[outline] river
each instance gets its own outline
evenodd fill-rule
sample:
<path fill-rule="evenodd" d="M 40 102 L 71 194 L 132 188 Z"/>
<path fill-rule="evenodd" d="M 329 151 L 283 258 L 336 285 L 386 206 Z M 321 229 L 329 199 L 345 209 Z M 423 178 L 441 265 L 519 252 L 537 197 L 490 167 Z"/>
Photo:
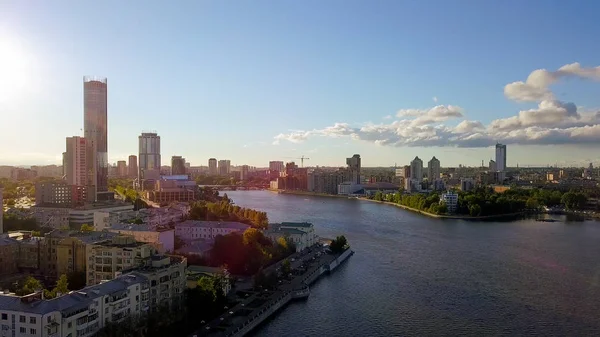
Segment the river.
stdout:
<path fill-rule="evenodd" d="M 431 336 L 565 335 L 578 336 L 600 335 L 600 222 L 582 221 L 537 222 L 531 219 L 511 222 L 475 222 L 433 219 L 392 206 L 360 200 L 275 194 L 267 191 L 232 191 L 227 194 L 238 205 L 266 211 L 271 222 L 290 221 L 312 221 L 319 236 L 331 238 L 342 234 L 346 236 L 356 254 L 334 273 L 320 280 L 311 287 L 311 296 L 304 302 L 292 303 L 254 332 L 254 336 Z"/>

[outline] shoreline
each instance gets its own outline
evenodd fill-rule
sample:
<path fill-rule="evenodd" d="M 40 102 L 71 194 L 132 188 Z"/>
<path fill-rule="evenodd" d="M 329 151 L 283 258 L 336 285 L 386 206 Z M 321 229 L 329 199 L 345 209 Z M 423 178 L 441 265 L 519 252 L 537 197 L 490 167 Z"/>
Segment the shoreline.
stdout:
<path fill-rule="evenodd" d="M 440 215 L 431 213 L 388 201 L 379 201 L 362 197 L 357 198 L 357 200 L 362 200 L 395 206 L 415 213 L 434 218 L 443 219 L 466 220 L 488 220 L 508 218 L 514 218 L 526 214 L 526 212 L 520 212 L 494 215 L 480 216 L 458 215 Z M 280 194 L 300 195 L 324 197 L 351 199 L 355 199 L 345 195 L 334 195 L 304 191 L 290 190 L 278 190 L 268 189 L 269 192 Z"/>
<path fill-rule="evenodd" d="M 361 197 L 360 200 L 362 200 L 384 204 L 391 205 L 416 213 L 427 216 L 435 218 L 443 219 L 474 220 L 489 220 L 494 219 L 515 217 L 520 216 L 526 214 L 526 212 L 520 212 L 503 214 L 495 215 L 479 216 L 459 215 L 440 215 L 427 212 L 403 205 L 391 202 L 385 201 L 379 201 Z"/>

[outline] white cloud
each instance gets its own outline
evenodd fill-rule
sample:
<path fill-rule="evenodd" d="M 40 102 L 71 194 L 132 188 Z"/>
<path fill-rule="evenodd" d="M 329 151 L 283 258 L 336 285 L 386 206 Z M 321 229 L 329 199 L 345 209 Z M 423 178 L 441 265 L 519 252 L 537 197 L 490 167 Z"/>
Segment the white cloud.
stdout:
<path fill-rule="evenodd" d="M 504 93 L 506 97 L 512 100 L 519 101 L 538 102 L 544 100 L 554 100 L 555 98 L 549 88 L 550 85 L 565 77 L 576 77 L 593 80 L 600 80 L 600 67 L 588 68 L 582 68 L 579 63 L 571 63 L 563 66 L 556 71 L 549 71 L 545 69 L 534 70 L 528 77 L 525 82 L 521 81 L 517 81 L 506 85 L 504 89 Z"/>
<path fill-rule="evenodd" d="M 296 130 L 286 134 L 280 134 L 274 137 L 276 145 L 283 140 L 298 144 L 312 137 L 346 138 L 374 143 L 383 146 L 430 146 L 485 147 L 498 143 L 532 145 L 595 143 L 600 141 L 600 111 L 579 108 L 573 103 L 556 100 L 548 87 L 562 78 L 572 76 L 600 81 L 600 67 L 592 68 L 582 68 L 577 62 L 562 67 L 553 72 L 542 69 L 533 71 L 524 82 L 512 82 L 503 89 L 506 97 L 519 101 L 538 101 L 538 108 L 520 111 L 515 115 L 507 118 L 497 119 L 485 125 L 479 121 L 464 119 L 465 113 L 461 107 L 449 105 L 437 105 L 429 109 L 402 109 L 396 112 L 397 119 L 377 124 L 369 123 L 356 127 L 341 122 L 324 128 L 307 131 Z M 457 119 L 461 120 L 454 126 L 445 124 Z"/>
<path fill-rule="evenodd" d="M 434 103 L 437 103 L 438 102 L 438 98 L 434 96 L 432 99 Z"/>

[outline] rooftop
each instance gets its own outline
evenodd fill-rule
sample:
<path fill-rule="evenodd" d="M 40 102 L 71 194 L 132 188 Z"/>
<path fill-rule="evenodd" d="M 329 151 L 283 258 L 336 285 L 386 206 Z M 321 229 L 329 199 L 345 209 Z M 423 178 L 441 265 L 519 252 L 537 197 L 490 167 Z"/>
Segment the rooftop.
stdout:
<path fill-rule="evenodd" d="M 250 228 L 250 225 L 244 224 L 239 222 L 235 222 L 205 221 L 191 220 L 187 220 L 183 222 L 175 225 L 175 227 L 193 227 L 216 228 L 226 228 L 244 230 Z"/>
<path fill-rule="evenodd" d="M 308 222 L 281 222 L 280 224 L 281 226 L 298 227 L 308 228 L 309 227 L 313 227 L 313 224 Z M 269 226 L 271 226 L 270 224 Z"/>
<path fill-rule="evenodd" d="M 47 236 L 62 238 L 66 238 L 73 237 L 80 239 L 83 243 L 95 243 L 110 240 L 115 237 L 119 235 L 118 233 L 93 231 L 75 231 L 59 230 L 55 230 L 47 234 Z"/>
<path fill-rule="evenodd" d="M 54 299 L 47 300 L 37 299 L 31 295 L 21 297 L 9 294 L 0 294 L 0 306 L 3 310 L 24 312 L 38 314 L 45 314 L 56 311 L 60 311 L 64 314 L 89 306 L 92 300 L 99 297 L 115 294 L 124 291 L 133 284 L 145 282 L 147 280 L 142 274 L 133 274 L 124 275 L 110 281 L 78 290 Z"/>
<path fill-rule="evenodd" d="M 296 229 L 293 228 L 277 227 L 274 226 L 273 228 L 269 228 L 265 233 L 266 235 L 270 234 L 299 235 L 306 235 L 306 232 Z"/>
<path fill-rule="evenodd" d="M 151 232 L 160 232 L 173 230 L 173 229 L 161 227 L 158 227 L 154 225 L 142 224 L 126 224 L 120 223 L 122 224 L 112 224 L 108 229 L 109 231 L 120 230 L 128 231 Z"/>
<path fill-rule="evenodd" d="M 11 245 L 19 243 L 17 241 L 17 240 L 7 237 L 2 236 L 1 238 L 0 236 L 0 246 Z"/>

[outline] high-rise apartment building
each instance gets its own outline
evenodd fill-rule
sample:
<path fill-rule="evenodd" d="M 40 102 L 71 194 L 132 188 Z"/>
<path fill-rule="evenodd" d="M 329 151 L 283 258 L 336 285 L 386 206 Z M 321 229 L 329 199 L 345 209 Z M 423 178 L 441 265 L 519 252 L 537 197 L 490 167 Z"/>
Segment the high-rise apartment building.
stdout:
<path fill-rule="evenodd" d="M 349 181 L 352 183 L 356 184 L 360 184 L 361 182 L 360 169 L 361 171 L 361 160 L 360 155 L 356 154 L 351 157 L 352 158 L 347 158 L 346 161 L 348 168 L 348 173 Z"/>
<path fill-rule="evenodd" d="M 157 133 L 142 133 L 139 137 L 139 165 L 138 167 L 139 171 L 138 176 L 139 180 L 143 180 L 147 175 L 147 171 L 151 171 L 160 172 L 161 165 L 160 142 L 160 136 L 157 135 Z"/>
<path fill-rule="evenodd" d="M 128 175 L 130 178 L 134 178 L 137 177 L 138 173 L 138 167 L 137 156 L 133 155 L 130 155 L 128 158 Z"/>
<path fill-rule="evenodd" d="M 440 161 L 434 156 L 428 163 L 428 180 L 429 182 L 433 182 L 439 179 L 440 179 L 440 175 L 441 171 Z"/>
<path fill-rule="evenodd" d="M 185 175 L 186 173 L 186 163 L 185 159 L 181 156 L 172 156 L 171 161 L 171 175 Z"/>
<path fill-rule="evenodd" d="M 490 160 L 489 163 L 489 171 L 491 172 L 495 172 L 497 170 L 497 166 L 495 161 L 494 160 Z"/>
<path fill-rule="evenodd" d="M 285 166 L 283 161 L 270 161 L 269 164 L 269 170 L 271 171 L 275 171 L 282 172 L 285 170 Z"/>
<path fill-rule="evenodd" d="M 397 168 L 395 173 L 396 177 L 400 177 L 406 179 L 410 178 L 411 174 L 410 167 L 409 165 L 406 165 L 400 168 Z"/>
<path fill-rule="evenodd" d="M 411 162 L 410 168 L 411 178 L 412 180 L 416 180 L 417 182 L 421 182 L 423 178 L 423 162 L 418 156 L 412 161 Z"/>
<path fill-rule="evenodd" d="M 501 172 L 505 171 L 506 169 L 506 145 L 501 144 L 497 143 L 499 144 L 496 144 L 495 153 L 496 171 Z"/>
<path fill-rule="evenodd" d="M 218 174 L 221 175 L 228 175 L 230 172 L 230 160 L 219 160 L 218 163 Z"/>
<path fill-rule="evenodd" d="M 87 139 L 81 137 L 75 136 L 66 138 L 66 151 L 64 157 L 64 169 L 67 183 L 70 185 L 81 186 L 87 186 L 91 185 L 90 176 L 88 173 L 90 168 L 88 161 L 89 150 Z"/>
<path fill-rule="evenodd" d="M 248 179 L 249 171 L 249 167 L 248 165 L 244 165 L 241 167 L 240 176 L 240 180 L 243 181 L 247 180 Z"/>
<path fill-rule="evenodd" d="M 121 177 L 126 177 L 128 172 L 127 171 L 127 162 L 123 160 L 124 161 L 118 161 L 117 164 L 117 176 L 123 178 Z"/>
<path fill-rule="evenodd" d="M 208 170 L 209 175 L 217 175 L 218 172 L 217 167 L 217 159 L 213 158 L 210 158 L 208 162 L 208 164 L 209 172 Z"/>
<path fill-rule="evenodd" d="M 108 171 L 109 165 L 108 161 L 107 120 L 107 78 L 84 77 L 84 133 L 89 151 L 89 156 L 87 162 L 88 170 L 91 174 L 91 185 L 95 186 L 96 192 L 96 200 L 102 200 L 111 199 L 112 192 L 108 193 Z"/>

